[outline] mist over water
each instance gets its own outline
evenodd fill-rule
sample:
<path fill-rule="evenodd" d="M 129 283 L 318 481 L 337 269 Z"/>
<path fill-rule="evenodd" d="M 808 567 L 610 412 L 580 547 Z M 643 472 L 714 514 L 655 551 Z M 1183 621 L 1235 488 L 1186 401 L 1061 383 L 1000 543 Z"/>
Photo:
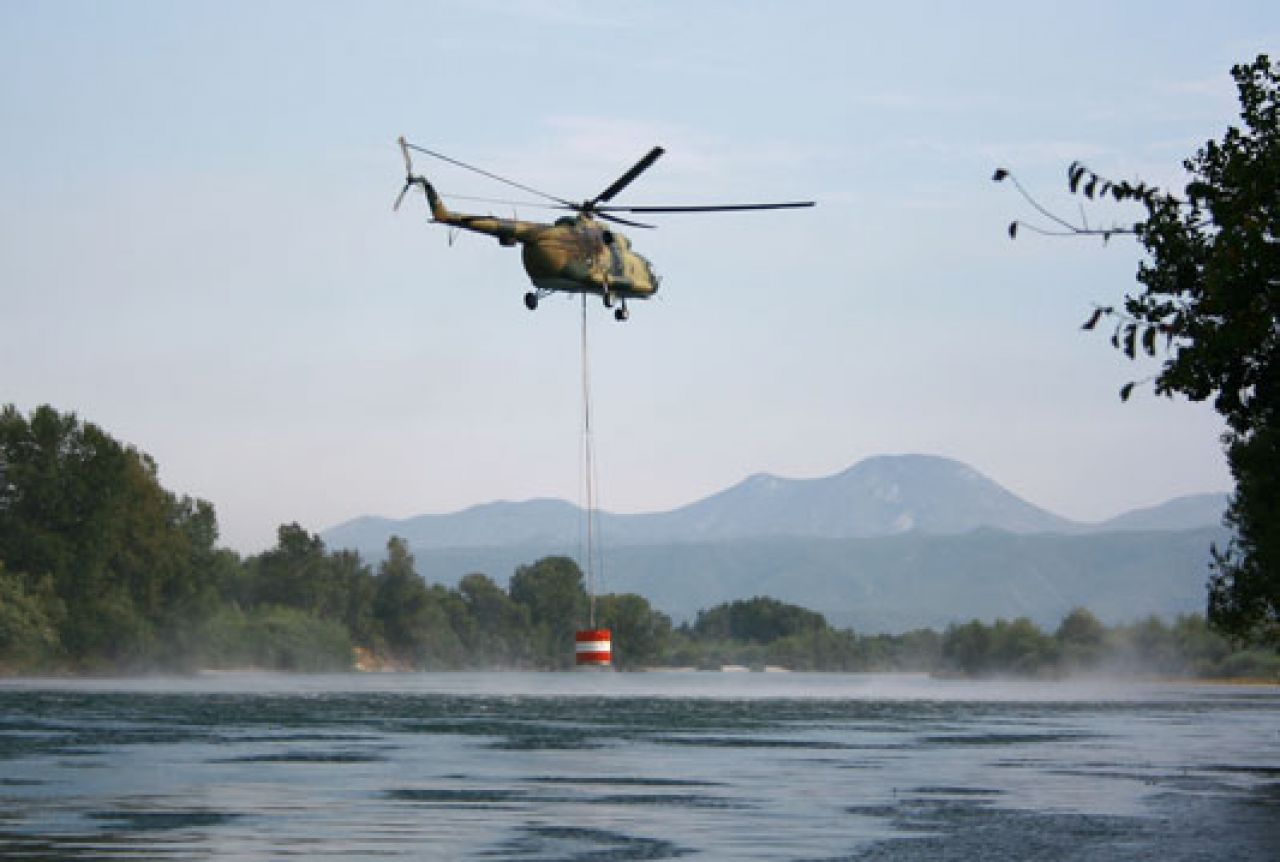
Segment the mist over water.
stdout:
<path fill-rule="evenodd" d="M 519 860 L 744 859 L 1127 859 L 1135 857 L 1273 859 L 1280 845 L 1280 689 L 1098 681 L 1058 683 L 948 681 L 915 676 L 691 673 L 598 674 L 210 675 L 177 679 L 0 681 L 0 858 L 470 858 Z"/>

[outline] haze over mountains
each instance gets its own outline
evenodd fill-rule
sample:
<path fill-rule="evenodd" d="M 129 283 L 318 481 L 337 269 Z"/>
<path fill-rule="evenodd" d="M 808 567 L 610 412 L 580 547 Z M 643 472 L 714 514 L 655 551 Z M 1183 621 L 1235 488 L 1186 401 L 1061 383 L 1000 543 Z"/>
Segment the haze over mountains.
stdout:
<path fill-rule="evenodd" d="M 1075 605 L 1087 606 L 1107 622 L 1203 611 L 1210 543 L 1224 544 L 1227 534 L 1219 524 L 1227 502 L 1224 494 L 1197 495 L 1121 515 L 1099 524 L 1076 523 L 1029 503 L 963 463 L 934 455 L 873 456 L 831 477 L 793 480 L 759 473 L 717 494 L 667 512 L 627 515 L 600 513 L 599 523 L 604 553 L 604 591 L 638 592 L 679 622 L 719 602 L 765 594 L 823 611 L 833 623 L 868 631 L 893 631 L 978 618 L 1025 615 L 1050 627 Z M 449 583 L 480 570 L 503 584 L 516 566 L 554 552 L 580 557 L 584 519 L 580 509 L 567 501 L 545 500 L 488 503 L 454 513 L 395 520 L 363 516 L 320 533 L 329 548 L 355 548 L 367 559 L 380 559 L 391 534 L 405 538 L 417 559 L 419 571 L 430 580 Z"/>

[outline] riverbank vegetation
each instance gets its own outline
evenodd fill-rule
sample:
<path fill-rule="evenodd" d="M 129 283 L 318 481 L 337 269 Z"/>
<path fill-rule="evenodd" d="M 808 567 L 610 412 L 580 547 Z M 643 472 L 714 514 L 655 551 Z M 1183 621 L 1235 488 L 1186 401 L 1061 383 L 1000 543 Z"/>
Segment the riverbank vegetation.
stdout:
<path fill-rule="evenodd" d="M 552 556 L 517 567 L 505 588 L 486 573 L 469 574 L 453 587 L 427 583 L 405 543 L 393 537 L 376 568 L 351 551 L 333 550 L 295 523 L 279 527 L 275 547 L 247 559 L 220 547 L 213 506 L 162 489 L 154 460 L 73 416 L 43 406 L 25 418 L 12 407 L 0 411 L 0 673 L 125 673 L 247 668 L 305 671 L 360 669 L 564 669 L 573 665 L 573 635 L 592 615 L 582 573 L 571 558 Z M 671 665 L 715 670 L 725 666 L 825 671 L 916 671 L 962 675 L 1011 674 L 1050 677 L 1083 671 L 1280 679 L 1280 660 L 1274 650 L 1238 650 L 1197 615 L 1107 628 L 1085 609 L 1074 610 L 1050 633 L 1026 619 L 971 623 L 894 635 L 864 635 L 830 626 L 820 613 L 761 596 L 701 610 L 693 621 L 677 626 L 639 594 L 609 594 L 595 599 L 595 624 L 613 631 L 615 663 L 621 670 Z"/>

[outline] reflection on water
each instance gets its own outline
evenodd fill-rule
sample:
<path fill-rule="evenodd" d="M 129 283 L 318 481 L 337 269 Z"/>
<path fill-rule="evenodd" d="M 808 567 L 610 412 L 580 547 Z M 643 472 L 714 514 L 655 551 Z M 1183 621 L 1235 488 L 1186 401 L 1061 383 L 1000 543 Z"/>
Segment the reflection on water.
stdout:
<path fill-rule="evenodd" d="M 371 857 L 513 860 L 751 859 L 1275 859 L 1280 838 L 1280 689 L 1120 684 L 968 683 L 892 675 L 648 674 L 455 674 L 288 676 L 223 674 L 171 680 L 11 681 L 0 683 L 0 857 L 29 859 Z"/>

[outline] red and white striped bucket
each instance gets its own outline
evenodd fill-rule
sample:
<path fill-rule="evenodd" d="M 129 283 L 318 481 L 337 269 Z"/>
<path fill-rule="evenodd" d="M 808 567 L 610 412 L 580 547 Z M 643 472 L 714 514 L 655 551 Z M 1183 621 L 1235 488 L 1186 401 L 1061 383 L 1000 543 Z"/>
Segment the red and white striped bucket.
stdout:
<path fill-rule="evenodd" d="M 607 629 L 578 630 L 575 634 L 575 645 L 576 665 L 581 666 L 611 666 L 611 632 Z"/>

